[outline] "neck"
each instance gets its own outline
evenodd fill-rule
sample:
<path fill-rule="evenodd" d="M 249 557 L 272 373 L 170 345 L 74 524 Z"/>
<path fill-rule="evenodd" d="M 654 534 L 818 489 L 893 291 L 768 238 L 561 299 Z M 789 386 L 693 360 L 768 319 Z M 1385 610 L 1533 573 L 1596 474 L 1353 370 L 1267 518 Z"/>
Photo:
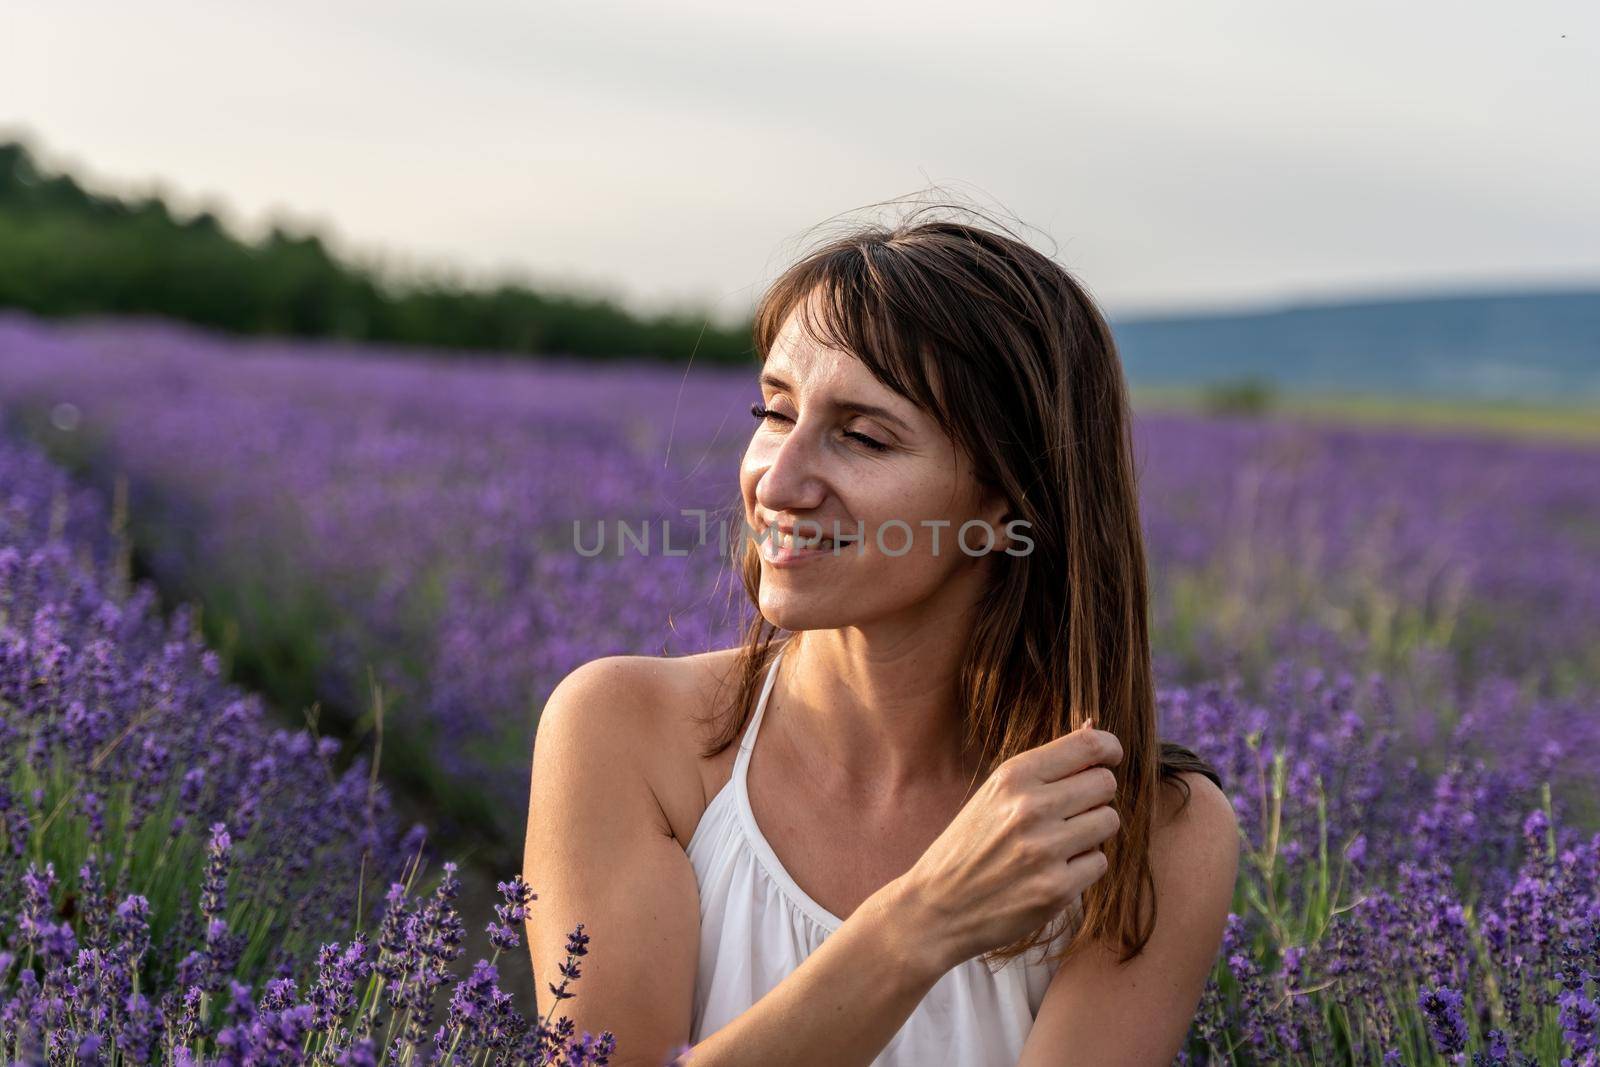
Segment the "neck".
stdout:
<path fill-rule="evenodd" d="M 778 704 L 797 758 L 818 783 L 837 795 L 855 796 L 867 803 L 966 784 L 976 773 L 976 756 L 963 751 L 963 724 L 956 688 L 958 664 L 969 635 L 965 628 L 920 625 L 915 633 L 891 640 L 858 627 L 805 631 L 802 640 L 790 639 L 771 698 Z"/>

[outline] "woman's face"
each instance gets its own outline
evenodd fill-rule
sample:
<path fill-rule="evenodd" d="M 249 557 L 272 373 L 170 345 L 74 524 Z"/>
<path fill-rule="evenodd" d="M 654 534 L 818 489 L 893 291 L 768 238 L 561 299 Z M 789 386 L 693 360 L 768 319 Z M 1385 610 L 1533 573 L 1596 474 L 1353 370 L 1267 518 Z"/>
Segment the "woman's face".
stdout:
<path fill-rule="evenodd" d="M 772 413 L 759 422 L 744 456 L 740 478 L 746 521 L 761 561 L 759 609 L 770 623 L 791 631 L 896 622 L 915 627 L 942 616 L 961 617 L 981 592 L 992 557 L 1005 547 L 1003 498 L 982 493 L 964 454 L 927 413 L 878 382 L 863 363 L 848 353 L 819 346 L 801 331 L 797 314 L 789 315 L 760 372 L 761 403 Z M 802 539 L 821 536 L 834 543 L 810 550 L 785 547 L 777 528 L 792 528 Z M 956 543 L 957 531 L 977 519 L 964 535 L 970 554 Z"/>

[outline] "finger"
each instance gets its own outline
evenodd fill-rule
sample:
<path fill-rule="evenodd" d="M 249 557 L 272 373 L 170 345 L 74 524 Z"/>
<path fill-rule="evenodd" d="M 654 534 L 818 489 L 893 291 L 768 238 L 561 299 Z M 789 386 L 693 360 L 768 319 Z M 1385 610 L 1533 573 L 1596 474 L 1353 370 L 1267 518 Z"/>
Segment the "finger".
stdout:
<path fill-rule="evenodd" d="M 1042 786 L 1046 799 L 1042 808 L 1053 818 L 1070 818 L 1099 806 L 1113 804 L 1116 799 L 1118 783 L 1115 772 L 1101 763 Z"/>
<path fill-rule="evenodd" d="M 1031 750 L 1022 757 L 1031 773 L 1041 781 L 1055 781 L 1097 764 L 1116 765 L 1122 761 L 1123 751 L 1120 741 L 1109 731 L 1087 728 L 1066 734 Z"/>
<path fill-rule="evenodd" d="M 1064 855 L 1074 855 L 1084 850 L 1101 847 L 1122 829 L 1120 817 L 1110 805 L 1101 805 L 1062 821 L 1057 840 L 1062 841 L 1061 850 Z"/>
<path fill-rule="evenodd" d="M 1109 858 L 1100 848 L 1092 848 L 1071 857 L 1065 864 L 1067 876 L 1085 885 L 1092 884 L 1109 869 Z"/>

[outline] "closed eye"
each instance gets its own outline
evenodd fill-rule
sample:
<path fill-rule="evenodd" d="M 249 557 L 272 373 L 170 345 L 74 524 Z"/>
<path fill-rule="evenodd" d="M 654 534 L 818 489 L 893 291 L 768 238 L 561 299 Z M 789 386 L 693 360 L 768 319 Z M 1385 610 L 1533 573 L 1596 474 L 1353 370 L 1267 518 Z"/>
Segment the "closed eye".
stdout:
<path fill-rule="evenodd" d="M 752 415 L 758 419 L 765 420 L 775 420 L 783 422 L 792 422 L 790 418 L 775 411 L 758 402 L 752 405 L 751 410 Z M 890 446 L 857 431 L 846 431 L 845 436 L 853 438 L 866 447 L 874 451 L 882 452 L 890 450 Z"/>
<path fill-rule="evenodd" d="M 888 451 L 890 446 L 880 442 L 864 434 L 854 431 L 846 431 L 846 436 L 854 438 L 873 451 Z"/>

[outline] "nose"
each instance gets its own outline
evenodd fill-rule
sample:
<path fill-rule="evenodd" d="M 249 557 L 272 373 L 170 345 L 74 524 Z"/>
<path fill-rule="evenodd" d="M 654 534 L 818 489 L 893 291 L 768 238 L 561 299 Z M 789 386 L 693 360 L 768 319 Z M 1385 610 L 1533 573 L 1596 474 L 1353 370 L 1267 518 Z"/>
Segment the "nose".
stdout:
<path fill-rule="evenodd" d="M 770 512 L 799 512 L 819 507 L 825 499 L 827 490 L 813 433 L 797 422 L 776 443 L 767 445 L 768 450 L 762 458 L 766 465 L 757 478 L 755 493 L 757 503 Z"/>

